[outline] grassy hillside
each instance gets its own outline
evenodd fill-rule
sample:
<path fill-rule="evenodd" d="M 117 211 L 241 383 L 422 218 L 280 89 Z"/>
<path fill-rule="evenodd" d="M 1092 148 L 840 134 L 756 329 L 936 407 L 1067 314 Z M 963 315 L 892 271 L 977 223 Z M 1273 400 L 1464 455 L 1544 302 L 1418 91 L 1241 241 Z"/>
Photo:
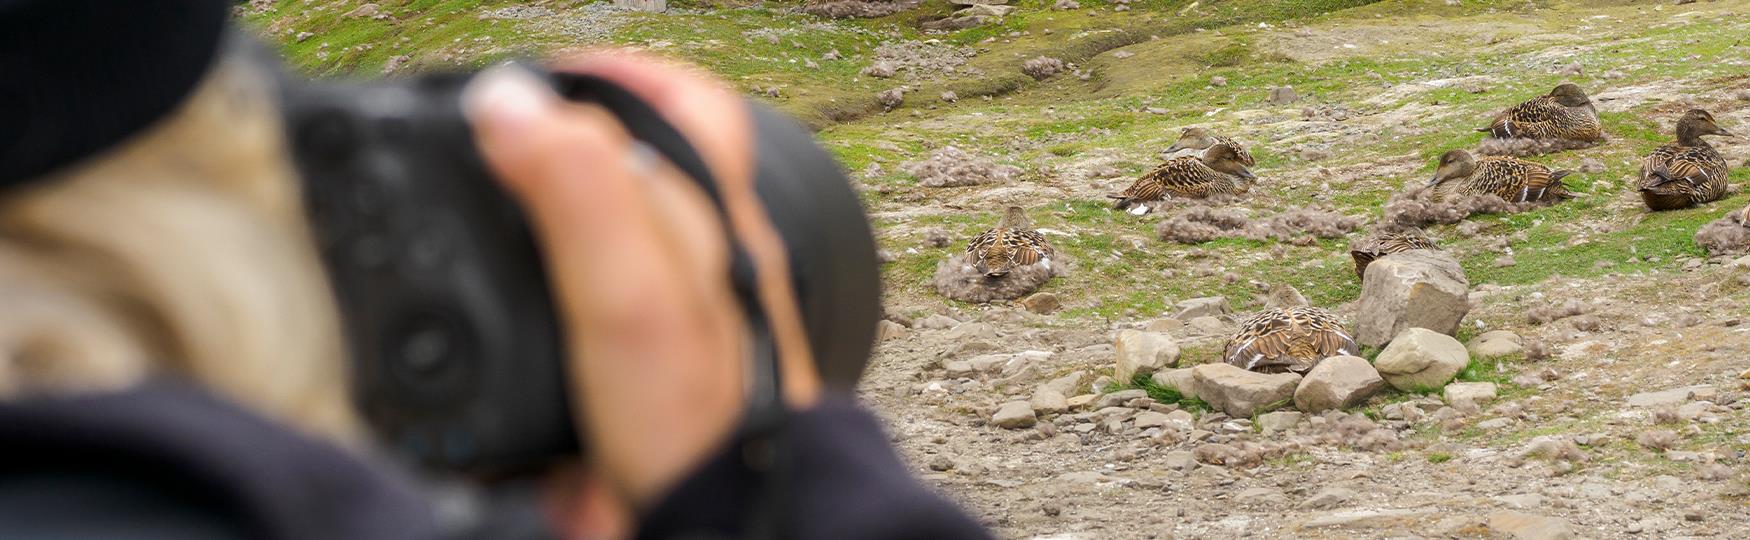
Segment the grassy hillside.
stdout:
<path fill-rule="evenodd" d="M 1053 240 L 1076 261 L 1072 274 L 1046 285 L 1069 300 L 1065 318 L 1151 316 L 1172 299 L 1218 294 L 1249 299 L 1260 282 L 1289 282 L 1320 304 L 1344 303 L 1358 292 L 1341 238 L 1300 246 L 1275 241 L 1225 240 L 1188 247 L 1154 240 L 1155 221 L 1109 212 L 1100 194 L 1121 189 L 1189 124 L 1211 127 L 1252 144 L 1264 182 L 1241 206 L 1259 218 L 1306 206 L 1372 219 L 1392 193 L 1427 176 L 1436 155 L 1480 141 L 1473 129 L 1495 112 L 1567 80 L 1586 86 L 1599 100 L 1611 144 L 1535 159 L 1559 168 L 1588 170 L 1567 180 L 1581 199 L 1521 214 L 1473 218 L 1473 229 L 1439 226 L 1430 232 L 1462 255 L 1473 283 L 1520 284 L 1552 277 L 1677 271 L 1686 259 L 1705 255 L 1688 239 L 1697 226 L 1745 203 L 1741 195 L 1707 208 L 1658 214 L 1642 213 L 1629 189 L 1638 157 L 1669 137 L 1669 122 L 1691 103 L 1733 111 L 1748 72 L 1745 18 L 1718 16 L 1746 6 L 1740 0 L 1696 4 L 1697 14 L 1647 25 L 1638 14 L 1674 8 L 1637 2 L 1384 0 L 1207 1 L 1145 0 L 1121 12 L 1105 1 L 1087 0 L 1076 10 L 1055 10 L 1048 0 L 1019 0 L 1015 13 L 994 24 L 950 32 L 924 32 L 918 22 L 950 12 L 944 0 L 884 18 L 835 20 L 799 13 L 799 2 L 774 2 L 710 9 L 682 2 L 668 14 L 626 14 L 581 1 L 414 0 L 379 2 L 379 17 L 349 16 L 358 3 L 283 0 L 246 17 L 282 43 L 292 64 L 314 74 L 378 74 L 396 57 L 407 56 L 395 72 L 477 65 L 504 57 L 544 55 L 603 43 L 638 46 L 697 61 L 740 87 L 820 127 L 823 140 L 859 176 L 887 248 L 899 256 L 888 268 L 890 290 L 897 302 L 921 313 L 947 303 L 926 286 L 935 265 L 1012 203 L 1031 207 L 1040 225 L 1066 233 Z M 1021 168 L 1013 189 L 920 187 L 901 165 L 949 144 Z M 950 73 L 877 79 L 862 74 L 882 44 L 924 39 L 936 51 L 964 45 L 977 53 Z M 1078 65 L 1085 78 L 1070 72 L 1038 82 L 1020 72 L 1021 61 L 1046 55 Z M 873 94 L 902 85 L 911 87 L 903 107 L 883 113 Z M 1290 85 L 1305 99 L 1289 106 L 1268 104 L 1269 90 Z M 946 249 L 924 245 L 927 230 L 944 229 L 953 240 Z M 1114 167 L 1119 176 L 1094 178 L 1090 169 Z M 944 90 L 958 94 L 958 103 L 936 99 Z M 1510 252 L 1516 265 L 1493 264 Z M 1682 59 L 1667 58 L 1681 44 Z M 1740 167 L 1733 181 L 1750 178 Z"/>

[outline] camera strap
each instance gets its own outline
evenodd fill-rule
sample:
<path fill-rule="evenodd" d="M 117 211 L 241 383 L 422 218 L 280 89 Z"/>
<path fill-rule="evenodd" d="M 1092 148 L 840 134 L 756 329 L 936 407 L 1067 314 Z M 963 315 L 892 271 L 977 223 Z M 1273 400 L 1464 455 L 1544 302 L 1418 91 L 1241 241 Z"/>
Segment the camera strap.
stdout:
<path fill-rule="evenodd" d="M 758 292 L 758 271 L 744 245 L 736 238 L 721 191 L 706 163 L 686 138 L 646 102 L 621 86 L 600 77 L 567 73 L 550 73 L 554 88 L 567 99 L 598 104 L 614 115 L 633 138 L 663 156 L 705 194 L 720 217 L 730 255 L 730 281 L 748 327 L 750 346 L 747 357 L 750 377 L 747 406 L 733 442 L 748 470 L 761 475 L 760 490 L 748 523 L 747 538 L 770 539 L 782 538 L 782 513 L 787 504 L 783 490 L 787 456 L 778 455 L 786 445 L 781 444 L 788 412 L 781 395 L 781 373 L 769 318 Z"/>

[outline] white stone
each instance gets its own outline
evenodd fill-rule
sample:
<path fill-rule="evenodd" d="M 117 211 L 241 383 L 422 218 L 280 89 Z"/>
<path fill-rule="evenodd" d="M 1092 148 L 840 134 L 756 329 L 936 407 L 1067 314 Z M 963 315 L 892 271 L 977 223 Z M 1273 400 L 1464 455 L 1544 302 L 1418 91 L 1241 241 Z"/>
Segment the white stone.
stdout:
<path fill-rule="evenodd" d="M 1269 435 L 1290 430 L 1300 423 L 1303 413 L 1296 411 L 1278 411 L 1264 414 L 1258 416 L 1258 425 L 1264 435 Z"/>
<path fill-rule="evenodd" d="M 1236 418 L 1245 418 L 1292 401 L 1295 389 L 1302 377 L 1293 373 L 1275 374 L 1255 373 L 1229 364 L 1204 364 L 1193 368 L 1193 384 L 1199 397 L 1216 409 Z"/>
<path fill-rule="evenodd" d="M 1006 429 L 1018 429 L 1031 427 L 1036 424 L 1037 418 L 1035 412 L 1029 403 L 1025 401 L 1013 401 L 1002 404 L 992 417 L 992 424 Z"/>
<path fill-rule="evenodd" d="M 1413 250 L 1388 255 L 1372 262 L 1367 268 L 1358 304 L 1355 339 L 1360 344 L 1381 347 L 1408 328 L 1426 328 L 1442 334 L 1453 334 L 1470 308 L 1468 292 L 1469 284 L 1457 259 L 1444 252 L 1432 250 Z"/>
<path fill-rule="evenodd" d="M 1393 339 L 1374 361 L 1374 366 L 1385 380 L 1396 389 L 1407 391 L 1418 391 L 1440 388 L 1449 382 L 1469 364 L 1468 353 L 1463 345 L 1449 335 L 1418 327 L 1412 327 L 1405 330 Z"/>
<path fill-rule="evenodd" d="M 1117 335 L 1114 344 L 1116 363 L 1115 375 L 1120 384 L 1129 384 L 1137 375 L 1148 376 L 1162 369 L 1176 366 L 1180 353 L 1180 348 L 1171 336 L 1163 333 L 1147 332 L 1139 330 L 1120 330 Z"/>
<path fill-rule="evenodd" d="M 1387 383 L 1370 363 L 1364 359 L 1352 356 L 1339 356 L 1323 360 L 1307 373 L 1294 392 L 1294 399 L 1297 409 L 1308 412 L 1320 412 L 1357 406 L 1386 387 Z"/>
<path fill-rule="evenodd" d="M 1160 371 L 1151 376 L 1151 380 L 1158 386 L 1177 391 L 1184 397 L 1190 399 L 1197 398 L 1194 382 L 1193 372 L 1192 368 L 1179 368 Z"/>
<path fill-rule="evenodd" d="M 1174 318 L 1184 321 L 1188 321 L 1196 317 L 1209 316 L 1218 316 L 1232 313 L 1226 297 L 1203 297 L 1180 301 L 1175 306 L 1180 310 Z"/>
<path fill-rule="evenodd" d="M 1490 382 L 1456 382 L 1446 386 L 1444 390 L 1444 397 L 1447 403 L 1455 405 L 1462 402 L 1468 402 L 1479 405 L 1493 401 L 1497 396 L 1497 384 Z"/>

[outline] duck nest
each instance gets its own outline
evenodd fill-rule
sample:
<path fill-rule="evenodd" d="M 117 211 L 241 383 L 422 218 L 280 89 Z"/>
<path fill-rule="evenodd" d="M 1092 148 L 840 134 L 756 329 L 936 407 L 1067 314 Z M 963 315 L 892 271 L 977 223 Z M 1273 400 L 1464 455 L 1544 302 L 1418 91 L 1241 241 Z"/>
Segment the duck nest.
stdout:
<path fill-rule="evenodd" d="M 1418 187 L 1393 195 L 1385 205 L 1382 226 L 1399 228 L 1422 227 L 1432 224 L 1450 224 L 1457 223 L 1474 214 L 1516 213 L 1551 204 L 1547 202 L 1510 203 L 1495 195 L 1467 195 L 1438 200 L 1433 189 Z"/>
<path fill-rule="evenodd" d="M 1604 139 L 1597 141 L 1585 141 L 1565 139 L 1503 138 L 1487 137 L 1477 145 L 1476 153 L 1482 155 L 1524 157 L 1537 156 L 1598 146 L 1608 141 Z"/>
<path fill-rule="evenodd" d="M 1067 270 L 1063 254 L 1053 254 L 1049 268 L 1038 265 L 1029 265 L 1015 268 L 1001 278 L 991 278 L 976 270 L 969 255 L 961 254 L 940 262 L 932 282 L 937 291 L 945 297 L 965 302 L 978 303 L 1013 300 L 1033 292 L 1053 277 L 1065 274 Z"/>
<path fill-rule="evenodd" d="M 995 163 L 991 158 L 971 154 L 951 145 L 933 152 L 929 158 L 919 161 L 907 162 L 901 166 L 904 171 L 916 177 L 920 185 L 928 187 L 951 187 L 981 185 L 1008 182 L 1020 174 L 1020 168 Z"/>
<path fill-rule="evenodd" d="M 1251 220 L 1242 211 L 1204 206 L 1193 206 L 1162 222 L 1156 229 L 1157 235 L 1164 241 L 1183 244 L 1198 244 L 1222 238 L 1240 238 L 1263 241 L 1274 240 L 1300 245 L 1310 245 L 1321 239 L 1341 237 L 1360 228 L 1364 222 L 1362 218 L 1316 209 L 1298 209 L 1275 215 L 1263 220 Z"/>
<path fill-rule="evenodd" d="M 1745 224 L 1744 215 L 1750 208 L 1732 212 L 1721 218 L 1703 226 L 1695 233 L 1694 242 L 1708 252 L 1710 256 L 1735 256 L 1750 253 L 1750 224 Z"/>

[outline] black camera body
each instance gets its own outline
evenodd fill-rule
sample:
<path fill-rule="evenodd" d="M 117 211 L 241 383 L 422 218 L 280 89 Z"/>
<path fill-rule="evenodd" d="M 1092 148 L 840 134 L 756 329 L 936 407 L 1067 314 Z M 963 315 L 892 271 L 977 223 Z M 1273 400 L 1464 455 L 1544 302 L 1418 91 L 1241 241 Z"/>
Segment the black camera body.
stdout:
<path fill-rule="evenodd" d="M 467 472 L 506 472 L 534 467 L 580 450 L 567 396 L 566 353 L 541 255 L 520 209 L 491 176 L 478 153 L 460 99 L 472 74 L 438 74 L 397 81 L 286 83 L 283 94 L 288 131 L 317 242 L 342 311 L 350 350 L 354 393 L 360 412 L 389 447 L 427 466 Z M 794 284 L 818 369 L 829 388 L 849 391 L 868 361 L 879 313 L 879 277 L 873 237 L 859 201 L 839 166 L 799 124 L 752 103 L 758 192 L 788 248 Z M 564 98 L 614 105 L 563 75 L 545 75 Z M 724 351 L 727 362 L 741 352 Z"/>

